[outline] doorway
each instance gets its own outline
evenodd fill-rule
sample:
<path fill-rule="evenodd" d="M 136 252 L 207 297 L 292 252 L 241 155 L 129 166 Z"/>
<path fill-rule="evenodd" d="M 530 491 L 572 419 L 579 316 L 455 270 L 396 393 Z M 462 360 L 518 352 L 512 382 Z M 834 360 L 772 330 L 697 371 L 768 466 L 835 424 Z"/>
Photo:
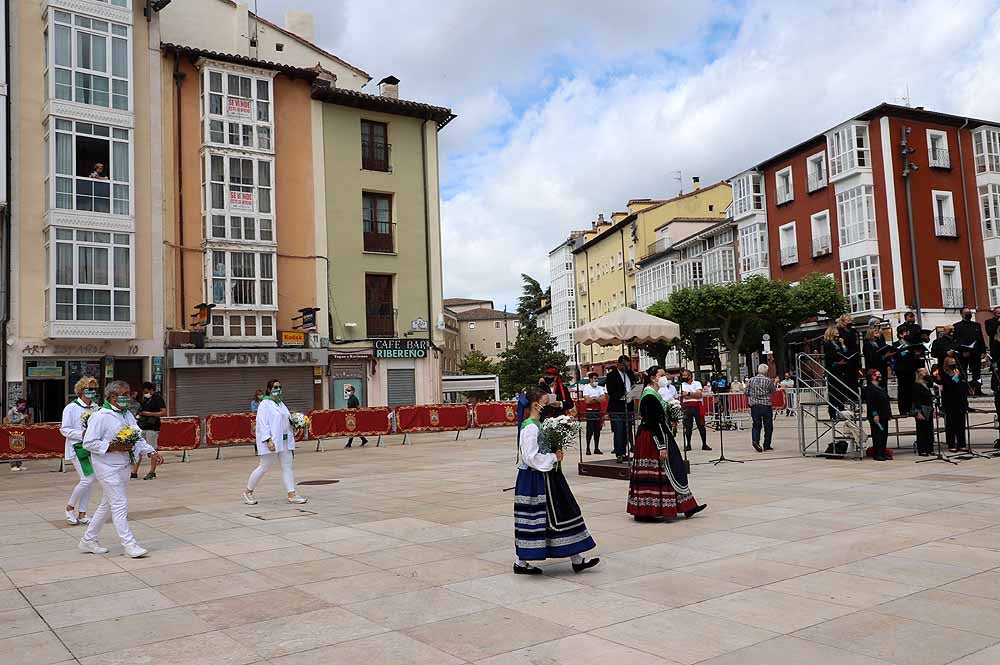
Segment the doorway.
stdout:
<path fill-rule="evenodd" d="M 332 390 L 333 404 L 332 408 L 337 409 L 343 409 L 347 408 L 346 386 L 354 386 L 355 393 L 362 407 L 367 406 L 365 391 L 365 383 L 364 379 L 358 377 L 332 378 L 333 385 Z"/>
<path fill-rule="evenodd" d="M 141 393 L 141 386 L 143 382 L 143 359 L 122 359 L 114 358 L 113 374 L 114 379 L 125 381 L 129 384 L 132 391 Z"/>
<path fill-rule="evenodd" d="M 26 384 L 26 398 L 33 415 L 34 423 L 51 422 L 60 422 L 62 418 L 62 412 L 67 402 L 67 398 L 65 394 L 65 378 L 52 378 L 50 379 L 27 379 Z"/>

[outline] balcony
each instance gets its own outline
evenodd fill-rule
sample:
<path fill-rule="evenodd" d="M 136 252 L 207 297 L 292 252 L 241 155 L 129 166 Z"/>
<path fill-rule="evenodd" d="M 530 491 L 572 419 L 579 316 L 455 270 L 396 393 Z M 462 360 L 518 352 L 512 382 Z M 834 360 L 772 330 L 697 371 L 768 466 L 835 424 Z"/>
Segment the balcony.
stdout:
<path fill-rule="evenodd" d="M 395 328 L 392 314 L 373 314 L 369 313 L 366 317 L 366 329 L 368 338 L 390 338 L 395 337 Z"/>
<path fill-rule="evenodd" d="M 819 174 L 813 173 L 808 176 L 808 190 L 810 193 L 826 187 L 828 183 L 825 174 Z"/>
<path fill-rule="evenodd" d="M 664 252 L 669 248 L 671 244 L 669 238 L 662 238 L 648 245 L 646 253 L 644 258 Z"/>
<path fill-rule="evenodd" d="M 951 168 L 949 150 L 935 147 L 930 147 L 928 151 L 928 165 L 933 168 L 942 168 L 947 169 Z"/>
<path fill-rule="evenodd" d="M 780 248 L 780 255 L 781 265 L 784 266 L 794 264 L 798 262 L 798 255 L 797 244 Z"/>
<path fill-rule="evenodd" d="M 935 235 L 939 237 L 957 237 L 957 231 L 956 220 L 954 217 L 946 216 L 936 216 L 934 217 L 935 227 Z"/>
<path fill-rule="evenodd" d="M 830 234 L 825 234 L 823 235 L 818 235 L 813 237 L 812 242 L 812 257 L 817 257 L 832 254 L 832 240 Z"/>
<path fill-rule="evenodd" d="M 395 228 L 396 224 L 391 222 L 372 222 L 366 219 L 363 223 L 363 247 L 365 252 L 387 254 L 393 254 L 396 252 L 395 245 Z"/>
<path fill-rule="evenodd" d="M 362 140 L 362 170 L 368 170 L 386 172 L 390 171 L 391 144 L 383 142 L 377 142 Z"/>
<path fill-rule="evenodd" d="M 776 203 L 780 205 L 789 201 L 793 200 L 793 193 L 791 189 L 787 186 L 779 185 L 776 189 Z"/>
<path fill-rule="evenodd" d="M 964 293 L 962 289 L 950 288 L 942 287 L 942 304 L 945 309 L 961 309 L 964 305 Z"/>

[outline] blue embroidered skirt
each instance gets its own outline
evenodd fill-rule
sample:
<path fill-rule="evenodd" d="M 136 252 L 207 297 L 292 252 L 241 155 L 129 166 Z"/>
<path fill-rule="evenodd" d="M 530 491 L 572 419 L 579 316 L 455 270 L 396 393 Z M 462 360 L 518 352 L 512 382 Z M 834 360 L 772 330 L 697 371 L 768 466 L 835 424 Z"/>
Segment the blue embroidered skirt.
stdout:
<path fill-rule="evenodd" d="M 516 554 L 521 560 L 534 561 L 550 558 L 564 558 L 590 550 L 596 547 L 583 519 L 581 511 L 569 487 L 564 475 L 559 471 L 542 472 L 529 468 L 519 469 L 515 488 L 514 525 Z"/>

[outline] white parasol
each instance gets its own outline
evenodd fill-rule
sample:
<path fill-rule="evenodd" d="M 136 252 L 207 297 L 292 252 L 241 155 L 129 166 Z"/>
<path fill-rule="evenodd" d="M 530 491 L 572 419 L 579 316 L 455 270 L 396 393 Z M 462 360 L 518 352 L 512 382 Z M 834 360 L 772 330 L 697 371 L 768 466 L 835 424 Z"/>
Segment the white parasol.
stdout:
<path fill-rule="evenodd" d="M 669 343 L 680 336 L 680 327 L 674 322 L 660 318 L 632 308 L 622 308 L 603 316 L 576 329 L 575 336 L 577 342 L 588 345 L 593 344 L 609 346 L 632 344 L 646 344 L 660 342 Z"/>

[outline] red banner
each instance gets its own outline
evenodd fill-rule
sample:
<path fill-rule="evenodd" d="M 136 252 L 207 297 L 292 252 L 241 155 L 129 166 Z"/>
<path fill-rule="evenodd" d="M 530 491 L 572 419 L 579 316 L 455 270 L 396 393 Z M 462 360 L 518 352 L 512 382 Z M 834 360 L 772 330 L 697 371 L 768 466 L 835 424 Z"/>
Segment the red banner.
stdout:
<path fill-rule="evenodd" d="M 0 427 L 0 459 L 13 460 L 29 459 L 62 458 L 65 452 L 65 439 L 60 432 L 60 423 L 45 423 L 36 425 L 16 426 L 6 426 Z"/>
<path fill-rule="evenodd" d="M 336 409 L 316 410 L 309 413 L 311 421 L 309 432 L 311 438 L 330 438 L 348 436 L 377 436 L 391 434 L 390 408 L 384 407 L 374 407 L 357 409 Z"/>
<path fill-rule="evenodd" d="M 474 418 L 474 427 L 481 428 L 512 426 L 517 426 L 517 402 L 477 402 L 474 406 L 473 412 Z"/>
<path fill-rule="evenodd" d="M 469 429 L 469 418 L 468 407 L 464 404 L 459 405 L 449 404 L 438 404 L 439 405 L 404 406 L 396 408 L 397 431 L 401 433 L 414 432 L 458 431 Z"/>
<path fill-rule="evenodd" d="M 250 443 L 256 443 L 255 426 L 257 417 L 252 413 L 239 413 L 235 414 L 215 414 L 206 416 L 206 445 L 211 446 L 219 446 L 238 445 Z"/>
<path fill-rule="evenodd" d="M 191 450 L 199 447 L 201 442 L 201 420 L 197 417 L 163 417 L 161 421 L 161 428 L 157 446 L 159 450 Z"/>

